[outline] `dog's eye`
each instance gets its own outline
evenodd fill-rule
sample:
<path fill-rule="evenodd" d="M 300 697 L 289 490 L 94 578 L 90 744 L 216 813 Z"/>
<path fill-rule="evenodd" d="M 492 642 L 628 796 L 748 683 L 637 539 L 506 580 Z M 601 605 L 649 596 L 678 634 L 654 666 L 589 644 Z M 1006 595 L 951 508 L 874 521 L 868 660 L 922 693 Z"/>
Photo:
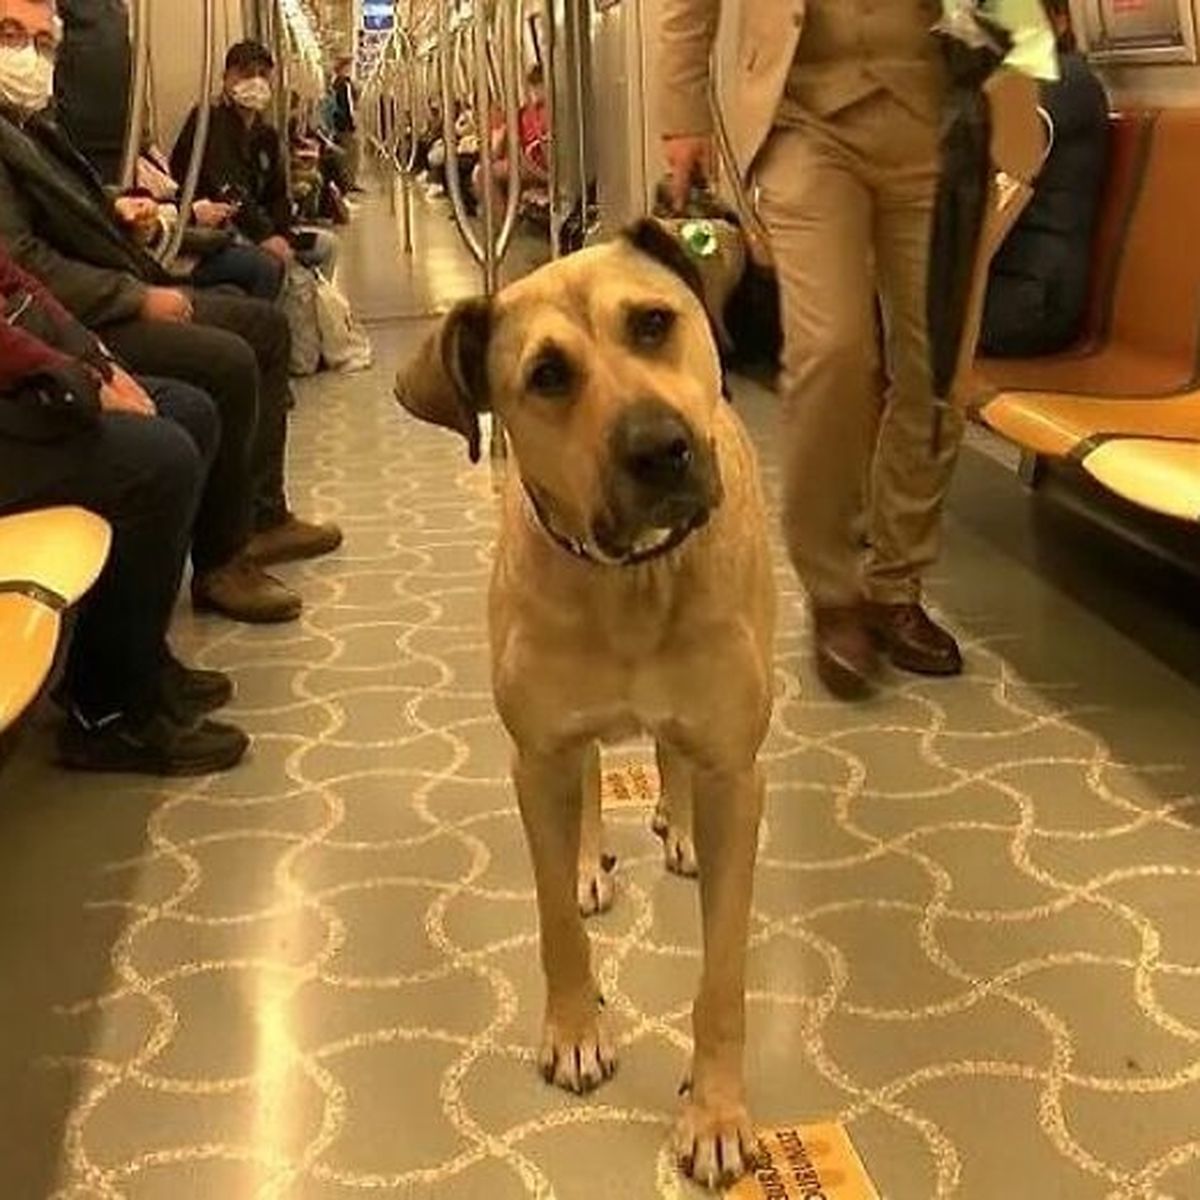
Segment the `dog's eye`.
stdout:
<path fill-rule="evenodd" d="M 675 324 L 676 314 L 670 309 L 654 307 L 632 311 L 629 320 L 630 337 L 637 346 L 652 349 L 661 346 L 666 340 Z"/>
<path fill-rule="evenodd" d="M 527 382 L 530 390 L 547 397 L 560 397 L 569 393 L 573 380 L 573 374 L 570 364 L 561 353 L 547 353 L 540 358 L 530 371 Z"/>

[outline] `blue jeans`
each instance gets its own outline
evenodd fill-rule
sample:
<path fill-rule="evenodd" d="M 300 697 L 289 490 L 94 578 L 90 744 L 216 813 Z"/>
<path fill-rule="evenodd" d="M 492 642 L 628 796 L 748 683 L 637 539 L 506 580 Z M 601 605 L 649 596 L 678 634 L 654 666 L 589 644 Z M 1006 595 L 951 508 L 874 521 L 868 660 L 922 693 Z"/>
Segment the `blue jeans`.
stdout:
<path fill-rule="evenodd" d="M 193 271 L 192 282 L 198 287 L 212 287 L 231 284 L 253 298 L 274 301 L 280 293 L 284 277 L 283 263 L 257 246 L 242 242 L 235 242 L 202 260 Z"/>

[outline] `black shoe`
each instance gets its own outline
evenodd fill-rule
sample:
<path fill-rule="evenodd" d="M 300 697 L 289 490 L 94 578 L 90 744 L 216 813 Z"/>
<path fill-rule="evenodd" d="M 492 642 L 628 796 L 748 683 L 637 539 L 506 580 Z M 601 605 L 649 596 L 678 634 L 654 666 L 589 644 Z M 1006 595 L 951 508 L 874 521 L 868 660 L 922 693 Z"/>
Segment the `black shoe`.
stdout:
<path fill-rule="evenodd" d="M 74 770 L 177 776 L 203 775 L 229 769 L 241 760 L 249 745 L 249 736 L 235 727 L 206 720 L 193 727 L 184 726 L 162 712 L 139 720 L 121 713 L 97 722 L 88 722 L 74 709 L 58 737 L 59 764 Z"/>
<path fill-rule="evenodd" d="M 232 680 L 221 672 L 189 668 L 170 655 L 161 671 L 159 682 L 159 696 L 165 712 L 179 725 L 191 725 L 206 714 L 227 705 L 233 699 L 234 687 Z"/>

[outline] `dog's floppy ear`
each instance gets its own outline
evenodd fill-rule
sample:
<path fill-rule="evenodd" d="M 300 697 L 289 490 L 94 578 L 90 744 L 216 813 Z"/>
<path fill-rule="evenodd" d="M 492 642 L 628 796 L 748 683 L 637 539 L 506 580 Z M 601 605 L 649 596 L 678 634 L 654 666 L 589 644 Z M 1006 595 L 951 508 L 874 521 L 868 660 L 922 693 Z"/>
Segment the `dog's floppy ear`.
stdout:
<path fill-rule="evenodd" d="M 635 248 L 674 272 L 703 303 L 705 298 L 702 278 L 699 269 L 682 244 L 662 221 L 645 216 L 623 230 L 623 238 Z"/>
<path fill-rule="evenodd" d="M 395 382 L 395 395 L 400 404 L 419 419 L 454 430 L 466 437 L 470 461 L 480 461 L 481 438 L 478 414 L 488 409 L 487 352 L 492 320 L 491 304 L 486 298 L 476 298 L 456 304 L 409 363 L 398 371 Z"/>

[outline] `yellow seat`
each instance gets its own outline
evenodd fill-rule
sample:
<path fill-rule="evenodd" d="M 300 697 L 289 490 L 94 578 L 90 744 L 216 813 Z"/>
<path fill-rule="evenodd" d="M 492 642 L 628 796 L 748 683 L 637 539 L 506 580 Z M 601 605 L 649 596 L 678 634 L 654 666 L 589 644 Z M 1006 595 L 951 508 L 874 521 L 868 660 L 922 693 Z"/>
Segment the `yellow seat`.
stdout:
<path fill-rule="evenodd" d="M 0 733 L 10 727 L 37 695 L 52 668 L 61 626 L 61 611 L 79 600 L 95 582 L 105 564 L 111 543 L 111 529 L 104 520 L 79 507 L 57 507 L 0 518 L 0 688 Z"/>
<path fill-rule="evenodd" d="M 1103 442 L 1081 459 L 1082 468 L 1098 482 L 1117 495 L 1156 512 L 1191 522 L 1200 521 L 1200 442 L 1126 438 Z"/>
<path fill-rule="evenodd" d="M 60 607 L 76 603 L 94 583 L 105 563 L 111 540 L 111 530 L 103 519 L 82 508 L 68 506 L 43 509 L 0 518 L 0 587 L 11 581 L 29 581 L 61 600 Z"/>
<path fill-rule="evenodd" d="M 11 726 L 34 699 L 42 687 L 53 665 L 60 629 L 60 617 L 58 612 L 35 599 L 18 593 L 0 593 L 0 642 L 3 646 L 3 666 L 0 670 L 0 733 Z"/>

